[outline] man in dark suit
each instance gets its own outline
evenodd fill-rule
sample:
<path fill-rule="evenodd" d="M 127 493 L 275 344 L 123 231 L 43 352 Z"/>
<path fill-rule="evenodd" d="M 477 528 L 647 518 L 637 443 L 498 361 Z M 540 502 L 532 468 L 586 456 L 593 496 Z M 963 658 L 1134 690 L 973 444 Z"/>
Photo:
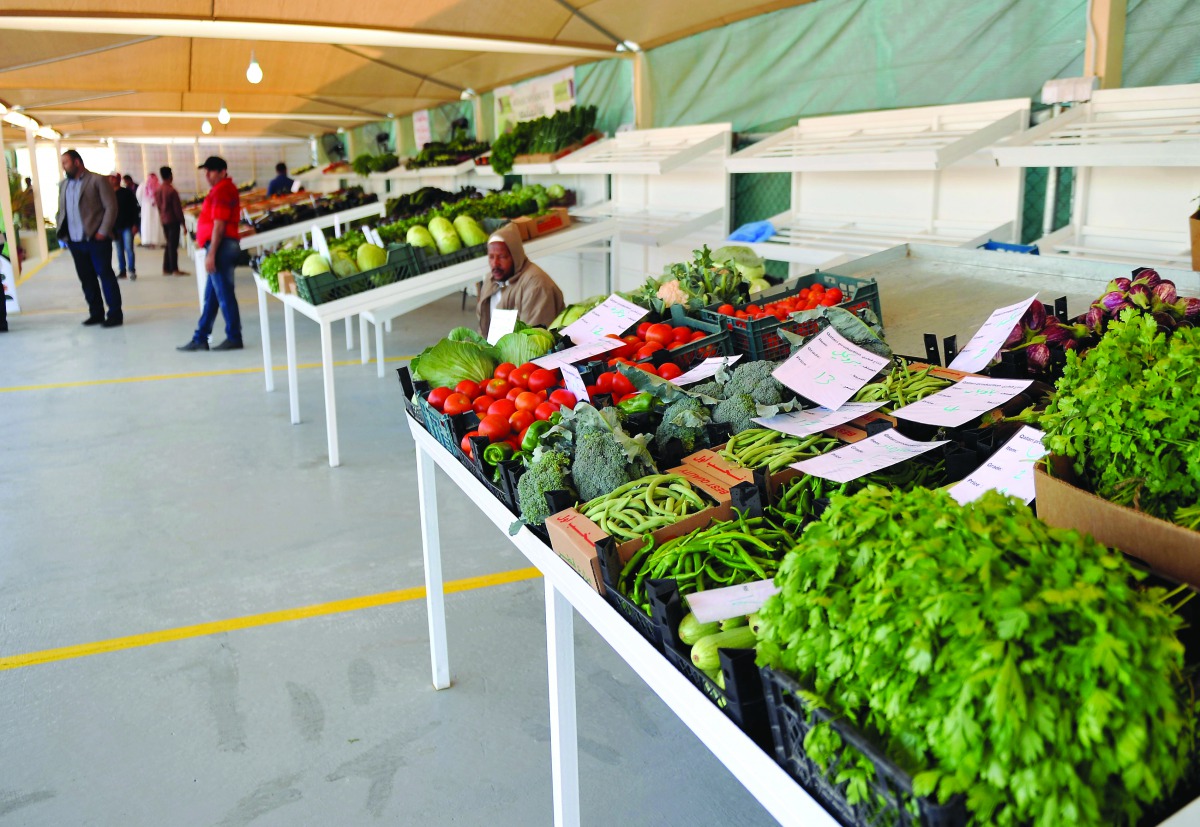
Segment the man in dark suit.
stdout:
<path fill-rule="evenodd" d="M 82 324 L 115 327 L 124 324 L 120 288 L 112 267 L 112 235 L 118 212 L 116 195 L 107 178 L 87 170 L 79 153 L 72 148 L 61 155 L 62 166 L 67 177 L 60 185 L 57 225 L 57 237 L 68 244 L 90 313 Z M 105 303 L 109 309 L 105 318 Z"/>

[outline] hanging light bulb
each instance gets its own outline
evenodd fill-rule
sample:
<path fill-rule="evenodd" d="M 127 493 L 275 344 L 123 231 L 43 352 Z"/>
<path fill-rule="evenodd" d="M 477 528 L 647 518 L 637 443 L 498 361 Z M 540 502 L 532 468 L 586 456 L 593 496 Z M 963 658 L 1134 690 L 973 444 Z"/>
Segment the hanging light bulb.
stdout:
<path fill-rule="evenodd" d="M 251 60 L 246 71 L 246 79 L 252 84 L 257 84 L 261 82 L 263 78 L 263 71 L 260 65 L 255 58 L 254 52 L 252 49 Z"/>
<path fill-rule="evenodd" d="M 211 134 L 213 130 L 212 124 L 209 120 L 205 119 L 201 125 L 201 130 L 203 134 Z"/>
<path fill-rule="evenodd" d="M 223 101 L 217 116 L 218 120 L 222 125 L 226 125 L 230 122 L 231 118 L 230 114 Z"/>

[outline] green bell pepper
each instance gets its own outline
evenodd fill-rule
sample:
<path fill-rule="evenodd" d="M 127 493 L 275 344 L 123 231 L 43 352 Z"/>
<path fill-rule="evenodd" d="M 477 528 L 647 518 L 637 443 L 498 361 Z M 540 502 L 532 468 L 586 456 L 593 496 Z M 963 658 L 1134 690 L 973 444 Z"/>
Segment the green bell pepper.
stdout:
<path fill-rule="evenodd" d="M 483 452 L 483 461 L 489 465 L 496 466 L 501 462 L 510 459 L 513 454 L 513 450 L 511 446 L 504 442 L 498 442 L 488 445 Z"/>
<path fill-rule="evenodd" d="M 620 410 L 626 413 L 638 413 L 647 412 L 652 410 L 656 401 L 656 397 L 652 394 L 647 392 L 643 392 L 623 399 L 617 406 Z"/>
<path fill-rule="evenodd" d="M 521 452 L 531 453 L 535 450 L 539 442 L 541 436 L 549 430 L 553 425 L 548 421 L 538 420 L 528 426 L 520 446 Z"/>

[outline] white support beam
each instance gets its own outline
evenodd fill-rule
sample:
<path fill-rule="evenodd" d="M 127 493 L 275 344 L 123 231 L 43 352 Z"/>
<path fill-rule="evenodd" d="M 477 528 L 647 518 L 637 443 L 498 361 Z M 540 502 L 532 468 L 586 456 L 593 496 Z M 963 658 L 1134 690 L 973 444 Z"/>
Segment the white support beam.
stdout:
<path fill-rule="evenodd" d="M 49 254 L 48 244 L 46 239 L 44 215 L 41 196 L 41 188 L 37 157 L 36 137 L 32 128 L 26 128 L 27 144 L 30 159 L 32 196 L 35 210 L 35 228 L 37 247 L 40 261 L 47 261 Z"/>
<path fill-rule="evenodd" d="M 1126 24 L 1127 0 L 1090 0 L 1086 7 L 1090 18 L 1087 22 L 1087 36 L 1085 46 L 1084 75 L 1092 77 L 1099 77 L 1101 89 L 1113 89 L 1122 87 L 1122 70 Z"/>
<path fill-rule="evenodd" d="M 14 287 L 20 276 L 20 258 L 8 179 L 9 173 L 2 127 L 0 130 L 0 210 L 3 214 L 3 229 L 9 248 L 12 271 L 12 280 Z M 5 300 L 0 295 L 0 301 Z"/>
<path fill-rule="evenodd" d="M 216 112 L 204 110 L 143 110 L 89 109 L 41 109 L 36 111 L 40 117 L 120 117 L 143 118 L 181 118 L 216 119 Z M 231 115 L 235 118 L 243 120 L 287 120 L 367 123 L 379 119 L 365 115 L 294 112 L 288 113 L 254 112 L 232 111 Z"/>

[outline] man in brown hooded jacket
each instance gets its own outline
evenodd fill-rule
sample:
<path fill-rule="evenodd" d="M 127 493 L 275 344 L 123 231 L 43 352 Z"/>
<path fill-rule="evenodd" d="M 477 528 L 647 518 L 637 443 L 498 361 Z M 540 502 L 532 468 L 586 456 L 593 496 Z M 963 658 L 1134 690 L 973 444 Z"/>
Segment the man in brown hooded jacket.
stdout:
<path fill-rule="evenodd" d="M 491 319 L 491 311 L 495 308 L 517 310 L 519 320 L 531 326 L 546 326 L 565 308 L 564 296 L 553 280 L 539 267 L 528 260 L 517 228 L 510 223 L 502 227 L 489 237 L 487 246 L 490 275 L 480 286 L 477 307 L 481 333 L 487 335 Z"/>

